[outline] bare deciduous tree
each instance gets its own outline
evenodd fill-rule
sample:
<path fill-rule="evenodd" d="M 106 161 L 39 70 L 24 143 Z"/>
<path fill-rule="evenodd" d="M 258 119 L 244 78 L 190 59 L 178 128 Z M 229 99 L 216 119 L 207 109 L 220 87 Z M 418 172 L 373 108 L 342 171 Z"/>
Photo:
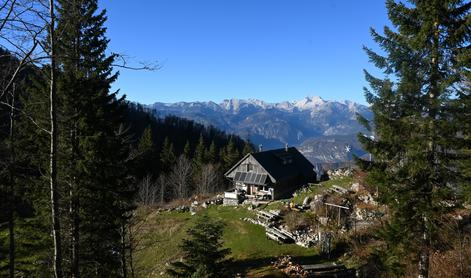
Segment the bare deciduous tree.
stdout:
<path fill-rule="evenodd" d="M 55 22 L 54 0 L 49 0 L 49 46 L 50 68 L 49 82 L 50 92 L 49 96 L 50 106 L 50 162 L 50 190 L 51 204 L 52 232 L 54 244 L 54 274 L 56 278 L 63 278 L 62 263 L 61 227 L 60 223 L 59 206 L 59 198 L 57 182 L 57 147 L 58 143 L 57 118 L 57 105 L 56 101 L 57 95 L 57 86 L 56 82 L 57 77 L 56 73 L 57 71 L 55 51 L 56 46 L 55 45 L 56 41 L 55 30 L 56 29 Z"/>
<path fill-rule="evenodd" d="M 218 166 L 213 164 L 207 164 L 202 166 L 200 177 L 196 185 L 196 193 L 202 195 L 208 194 L 217 191 L 219 183 Z"/>
<path fill-rule="evenodd" d="M 10 169 L 9 190 L 10 199 L 9 210 L 9 273 L 10 277 L 15 277 L 15 248 L 14 219 L 13 217 L 15 208 L 14 199 L 14 151 L 12 143 L 14 142 L 14 119 L 16 114 L 20 114 L 26 117 L 41 130 L 51 134 L 51 131 L 40 127 L 37 123 L 27 112 L 20 109 L 15 105 L 15 84 L 20 74 L 28 65 L 35 64 L 39 64 L 48 57 L 45 50 L 38 50 L 37 47 L 41 44 L 41 40 L 45 39 L 47 27 L 54 26 L 53 18 L 48 16 L 54 13 L 53 8 L 49 9 L 46 1 L 23 0 L 7 0 L 0 4 L 0 46 L 3 50 L 0 55 L 3 61 L 2 68 L 0 74 L 0 106 L 10 109 L 10 164 L 8 168 Z M 49 6 L 53 7 L 53 1 L 49 1 Z"/>
<path fill-rule="evenodd" d="M 153 180 L 152 175 L 148 174 L 142 180 L 139 185 L 139 189 L 138 193 L 139 201 L 142 204 L 146 206 L 150 206 L 154 205 L 158 202 L 159 198 L 159 186 L 156 181 Z"/>
<path fill-rule="evenodd" d="M 169 182 L 173 188 L 175 198 L 186 198 L 188 195 L 190 187 L 192 174 L 193 170 L 191 161 L 182 154 L 177 160 L 175 164 L 172 168 L 169 178 Z"/>
<path fill-rule="evenodd" d="M 158 177 L 157 182 L 157 186 L 159 189 L 159 201 L 160 205 L 163 205 L 165 203 L 168 193 L 168 182 L 169 180 L 167 176 L 163 174 L 162 174 Z"/>

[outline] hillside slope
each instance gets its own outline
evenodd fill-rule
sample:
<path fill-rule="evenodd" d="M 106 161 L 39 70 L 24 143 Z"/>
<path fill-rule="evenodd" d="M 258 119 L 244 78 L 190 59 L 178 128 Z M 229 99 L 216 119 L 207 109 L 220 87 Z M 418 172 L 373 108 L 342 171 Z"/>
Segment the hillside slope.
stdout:
<path fill-rule="evenodd" d="M 223 238 L 225 247 L 230 248 L 232 252 L 231 257 L 234 261 L 232 268 L 233 272 L 248 273 L 250 277 L 277 277 L 275 276 L 286 277 L 270 266 L 277 256 L 288 255 L 312 262 L 319 261 L 316 249 L 308 249 L 292 244 L 281 245 L 266 238 L 263 227 L 243 221 L 241 218 L 254 216 L 252 212 L 245 207 L 210 206 L 209 208 L 198 213 L 206 213 L 211 217 L 219 220 L 226 224 Z M 191 216 L 189 212 L 152 212 L 141 210 L 138 214 L 137 224 L 134 226 L 135 240 L 138 244 L 135 253 L 135 271 L 138 277 L 167 277 L 165 270 L 170 262 L 177 260 L 181 257 L 181 252 L 178 247 L 185 235 L 186 231 L 193 223 L 196 216 Z"/>

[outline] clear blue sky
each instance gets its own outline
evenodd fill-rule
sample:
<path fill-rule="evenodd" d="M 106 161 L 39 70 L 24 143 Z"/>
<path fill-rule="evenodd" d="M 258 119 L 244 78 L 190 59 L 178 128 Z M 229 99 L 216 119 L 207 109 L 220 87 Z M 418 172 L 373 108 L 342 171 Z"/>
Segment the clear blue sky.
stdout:
<path fill-rule="evenodd" d="M 107 24 L 110 50 L 134 57 L 133 61 L 158 61 L 163 68 L 154 72 L 120 70 L 121 74 L 114 87 L 127 95 L 128 99 L 142 103 L 210 100 L 218 102 L 228 98 L 256 98 L 271 102 L 300 99 L 308 95 L 318 95 L 324 98 L 337 100 L 346 99 L 365 103 L 362 88 L 366 83 L 361 70 L 373 68 L 362 49 L 362 45 L 374 46 L 369 33 L 370 26 L 380 29 L 388 23 L 384 0 L 323 0 L 138 0 L 100 1 L 101 7 L 108 10 Z"/>

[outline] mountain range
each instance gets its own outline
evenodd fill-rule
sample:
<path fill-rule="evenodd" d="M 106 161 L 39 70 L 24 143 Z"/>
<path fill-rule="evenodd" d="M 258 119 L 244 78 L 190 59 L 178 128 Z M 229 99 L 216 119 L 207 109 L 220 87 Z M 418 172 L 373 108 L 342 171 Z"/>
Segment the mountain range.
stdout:
<path fill-rule="evenodd" d="M 288 145 L 298 147 L 303 154 L 314 163 L 332 163 L 341 162 L 351 159 L 352 153 L 359 155 L 365 154 L 355 138 L 360 131 L 367 132 L 356 120 L 357 113 L 362 115 L 368 119 L 372 119 L 372 112 L 367 106 L 350 101 L 335 101 L 325 100 L 317 96 L 310 96 L 297 101 L 287 101 L 276 103 L 270 103 L 256 99 L 233 99 L 225 100 L 218 104 L 214 102 L 187 102 L 165 103 L 157 102 L 148 106 L 156 116 L 163 117 L 170 115 L 186 118 L 208 125 L 214 126 L 227 132 L 236 134 L 248 139 L 257 146 L 261 145 L 265 149 L 279 148 Z"/>

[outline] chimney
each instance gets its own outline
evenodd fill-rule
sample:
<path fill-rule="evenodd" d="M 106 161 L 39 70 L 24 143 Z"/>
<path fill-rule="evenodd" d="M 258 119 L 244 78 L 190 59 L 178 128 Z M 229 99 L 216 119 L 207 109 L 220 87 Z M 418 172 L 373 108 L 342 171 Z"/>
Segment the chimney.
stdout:
<path fill-rule="evenodd" d="M 285 151 L 288 152 L 288 143 L 286 143 L 285 146 Z"/>
<path fill-rule="evenodd" d="M 261 143 L 259 146 L 259 152 L 262 152 L 262 149 L 263 145 Z"/>

